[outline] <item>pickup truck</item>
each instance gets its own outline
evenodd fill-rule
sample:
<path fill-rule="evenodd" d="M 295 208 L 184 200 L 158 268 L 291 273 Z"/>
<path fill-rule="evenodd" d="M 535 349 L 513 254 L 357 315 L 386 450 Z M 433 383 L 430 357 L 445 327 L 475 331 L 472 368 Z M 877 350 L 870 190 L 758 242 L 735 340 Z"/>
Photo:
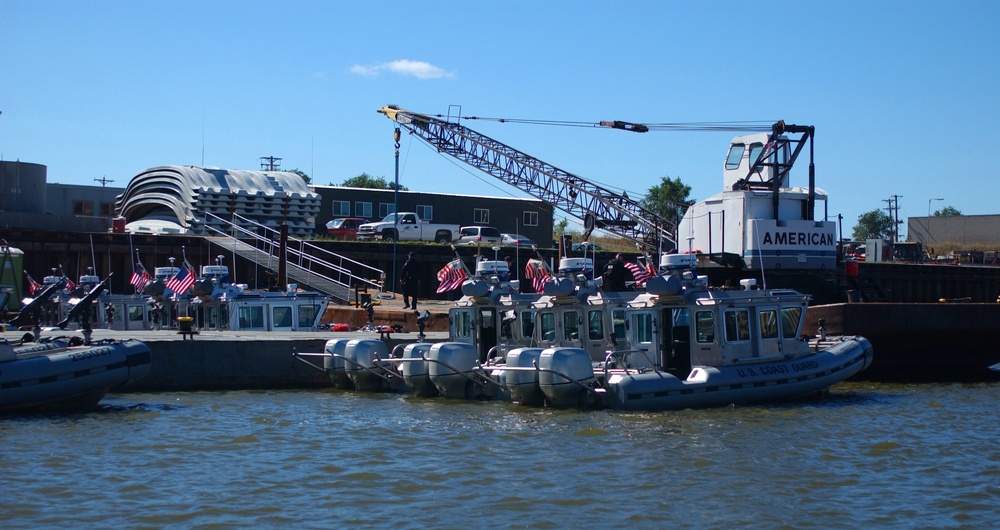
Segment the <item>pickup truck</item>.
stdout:
<path fill-rule="evenodd" d="M 358 227 L 357 236 L 359 240 L 367 240 L 380 238 L 384 241 L 431 241 L 441 243 L 451 243 L 459 237 L 460 231 L 459 225 L 443 224 L 432 224 L 419 218 L 415 212 L 401 212 L 397 214 L 389 214 L 379 222 L 362 224 Z"/>

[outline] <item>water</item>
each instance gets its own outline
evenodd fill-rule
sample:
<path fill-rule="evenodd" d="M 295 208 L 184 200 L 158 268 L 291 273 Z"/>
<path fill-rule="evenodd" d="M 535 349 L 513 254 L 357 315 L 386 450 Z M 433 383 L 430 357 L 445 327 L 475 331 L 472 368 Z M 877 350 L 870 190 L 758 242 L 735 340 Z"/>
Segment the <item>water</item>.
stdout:
<path fill-rule="evenodd" d="M 324 390 L 310 391 L 122 394 L 106 397 L 99 412 L 0 417 L 0 520 L 5 528 L 148 528 L 343 527 L 445 528 L 496 527 L 555 528 L 595 526 L 616 528 L 837 527 L 992 527 L 1000 510 L 999 383 L 902 385 L 845 382 L 820 399 L 787 404 L 659 413 L 554 411 L 513 405 Z"/>

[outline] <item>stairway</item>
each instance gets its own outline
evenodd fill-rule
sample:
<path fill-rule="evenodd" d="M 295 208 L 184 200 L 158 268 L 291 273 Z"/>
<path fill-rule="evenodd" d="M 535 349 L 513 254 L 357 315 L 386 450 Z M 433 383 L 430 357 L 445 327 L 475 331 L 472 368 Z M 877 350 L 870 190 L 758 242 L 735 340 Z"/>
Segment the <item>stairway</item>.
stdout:
<path fill-rule="evenodd" d="M 286 273 L 289 283 L 296 283 L 301 287 L 306 287 L 324 294 L 328 296 L 336 302 L 344 304 L 349 303 L 352 299 L 352 292 L 351 285 L 320 275 L 289 261 L 286 264 Z M 206 238 L 217 246 L 231 251 L 235 254 L 260 266 L 277 273 L 279 265 L 278 257 L 235 238 L 223 236 L 211 236 Z M 355 277 L 349 276 L 352 281 Z"/>

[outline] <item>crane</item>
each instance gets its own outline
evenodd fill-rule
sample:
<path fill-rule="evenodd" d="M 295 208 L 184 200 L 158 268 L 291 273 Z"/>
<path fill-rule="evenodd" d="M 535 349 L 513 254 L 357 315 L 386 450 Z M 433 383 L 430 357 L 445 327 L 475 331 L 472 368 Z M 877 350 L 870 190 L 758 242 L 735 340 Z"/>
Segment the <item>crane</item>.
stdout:
<path fill-rule="evenodd" d="M 676 231 L 675 222 L 662 217 L 631 199 L 624 193 L 618 193 L 563 170 L 459 124 L 427 115 L 411 112 L 389 104 L 377 110 L 436 149 L 481 170 L 582 220 L 584 225 L 584 240 L 595 229 L 601 229 L 631 240 L 645 248 L 657 250 L 663 240 L 676 247 Z M 623 122 L 602 122 L 601 125 L 635 132 L 645 132 L 645 126 Z"/>

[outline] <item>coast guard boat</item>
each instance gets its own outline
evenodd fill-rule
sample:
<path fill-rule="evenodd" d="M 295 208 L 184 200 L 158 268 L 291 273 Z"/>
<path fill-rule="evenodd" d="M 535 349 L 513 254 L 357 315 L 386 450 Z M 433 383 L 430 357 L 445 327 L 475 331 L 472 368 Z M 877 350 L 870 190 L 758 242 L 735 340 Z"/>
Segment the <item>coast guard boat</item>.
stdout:
<path fill-rule="evenodd" d="M 470 279 L 466 298 L 451 311 L 452 323 L 447 343 L 415 343 L 404 346 L 402 356 L 389 354 L 383 341 L 333 339 L 321 355 L 342 363 L 347 380 L 354 379 L 356 388 L 370 390 L 400 390 L 447 397 L 505 399 L 520 403 L 565 408 L 613 408 L 631 410 L 667 410 L 793 398 L 819 392 L 868 368 L 873 358 L 872 345 L 863 337 L 808 336 L 804 333 L 808 296 L 789 289 L 757 289 L 753 279 L 743 280 L 740 290 L 711 290 L 705 277 L 695 275 L 695 254 L 663 254 L 657 275 L 648 280 L 642 293 L 602 293 L 599 279 L 589 280 L 585 272 L 588 265 L 567 257 L 560 261 L 560 272 L 545 283 L 545 295 L 522 307 L 522 313 L 533 311 L 533 326 L 507 334 L 508 344 L 483 356 L 484 333 L 467 332 L 479 316 L 506 313 L 517 306 L 496 280 L 484 291 L 473 286 L 483 278 Z M 473 308 L 471 320 L 459 316 Z"/>

